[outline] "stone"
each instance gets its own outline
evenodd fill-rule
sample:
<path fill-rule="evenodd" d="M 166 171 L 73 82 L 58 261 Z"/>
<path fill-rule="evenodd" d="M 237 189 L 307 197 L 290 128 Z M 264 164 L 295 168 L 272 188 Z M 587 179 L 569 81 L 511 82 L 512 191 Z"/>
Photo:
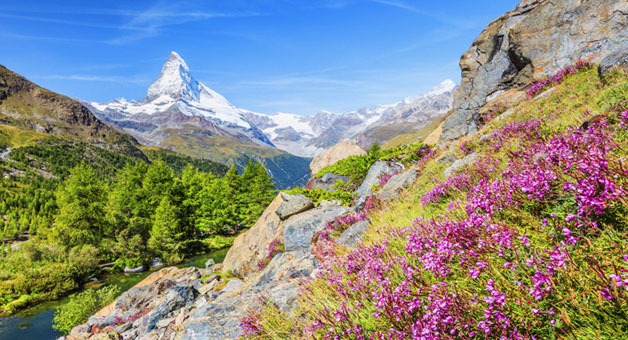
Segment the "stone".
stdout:
<path fill-rule="evenodd" d="M 305 211 L 314 207 L 313 202 L 307 197 L 302 194 L 291 195 L 284 192 L 280 193 L 281 197 L 282 195 L 283 200 L 276 212 L 280 219 L 284 220 L 291 216 Z"/>
<path fill-rule="evenodd" d="M 243 281 L 238 279 L 235 279 L 228 281 L 225 287 L 221 290 L 221 292 L 226 293 L 232 292 L 236 292 L 241 289 L 243 285 Z"/>
<path fill-rule="evenodd" d="M 312 178 L 308 183 L 305 188 L 308 189 L 319 189 L 319 188 L 324 190 L 331 191 L 336 190 L 332 187 L 339 181 L 346 183 L 350 181 L 350 179 L 348 176 L 340 175 L 332 173 L 327 173 L 320 178 Z"/>
<path fill-rule="evenodd" d="M 205 279 L 204 282 L 206 284 L 210 283 L 214 281 L 220 281 L 221 278 L 220 275 L 216 274 Z"/>
<path fill-rule="evenodd" d="M 216 286 L 218 282 L 217 280 L 214 280 L 200 287 L 198 290 L 200 294 L 207 295 L 209 292 L 213 291 Z"/>
<path fill-rule="evenodd" d="M 461 168 L 470 164 L 477 159 L 479 155 L 476 153 L 472 153 L 455 162 L 449 167 L 444 170 L 444 176 L 449 177 L 454 174 L 454 172 Z"/>
<path fill-rule="evenodd" d="M 334 164 L 341 160 L 345 159 L 351 156 L 363 156 L 367 154 L 358 144 L 358 143 L 352 140 L 343 140 L 315 157 L 310 164 L 310 170 L 313 175 L 317 174 L 321 169 Z"/>
<path fill-rule="evenodd" d="M 208 269 L 214 266 L 215 265 L 215 261 L 214 260 L 210 258 L 211 259 L 208 259 L 205 263 L 205 268 Z"/>
<path fill-rule="evenodd" d="M 400 196 L 401 191 L 411 186 L 415 181 L 418 176 L 417 170 L 412 169 L 396 175 L 392 176 L 384 186 L 381 190 L 378 196 L 383 200 L 386 201 L 397 198 Z"/>
<path fill-rule="evenodd" d="M 404 170 L 404 167 L 401 163 L 382 160 L 378 160 L 370 167 L 365 179 L 357 190 L 356 192 L 359 197 L 369 194 L 371 192 L 371 188 L 376 184 L 378 184 L 381 176 L 384 175 L 388 175 L 400 172 Z"/>
<path fill-rule="evenodd" d="M 598 72 L 600 77 L 603 77 L 610 73 L 613 68 L 618 67 L 628 67 L 628 44 L 621 47 L 605 56 L 600 62 L 598 66 Z"/>
<path fill-rule="evenodd" d="M 347 209 L 344 207 L 319 207 L 307 211 L 301 214 L 292 216 L 284 222 L 283 235 L 283 241 L 286 251 L 292 251 L 310 247 L 312 238 L 314 234 L 324 229 L 327 223 L 346 213 Z"/>
<path fill-rule="evenodd" d="M 367 220 L 363 220 L 355 223 L 345 230 L 336 241 L 337 244 L 346 248 L 352 248 L 356 247 L 358 243 L 362 241 L 363 235 L 370 229 L 370 224 Z"/>
<path fill-rule="evenodd" d="M 286 252 L 276 255 L 262 271 L 250 280 L 249 284 L 252 286 L 262 287 L 272 283 L 281 281 L 288 278 L 292 279 L 309 276 L 316 267 L 316 259 L 312 253 L 308 250 L 304 249 L 302 250 Z"/>
<path fill-rule="evenodd" d="M 437 160 L 438 164 L 451 163 L 452 163 L 456 160 L 456 156 L 454 155 L 447 155 Z"/>
<path fill-rule="evenodd" d="M 573 1 L 569 0 L 523 0 L 516 8 L 488 24 L 472 44 L 469 50 L 463 54 L 460 61 L 461 77 L 461 84 L 454 97 L 452 113 L 444 122 L 441 142 L 472 134 L 479 130 L 481 108 L 486 105 L 488 99 L 499 101 L 498 92 L 521 87 L 556 73 L 561 69 L 580 60 L 598 63 L 608 56 L 608 65 L 622 60 L 620 51 L 616 58 L 609 55 L 625 46 L 628 38 L 628 20 L 626 20 L 626 0 Z"/>
<path fill-rule="evenodd" d="M 134 268 L 125 267 L 124 270 L 125 273 L 138 273 L 142 272 L 146 270 L 146 266 L 144 265 L 139 266 Z"/>
<path fill-rule="evenodd" d="M 280 193 L 270 204 L 262 214 L 256 223 L 248 230 L 236 238 L 233 245 L 229 250 L 223 262 L 223 272 L 231 271 L 234 275 L 243 277 L 254 270 L 258 261 L 262 260 L 267 254 L 269 244 L 275 239 L 282 237 L 283 227 L 283 223 L 276 212 L 283 201 L 282 195 Z"/>
<path fill-rule="evenodd" d="M 164 265 L 163 261 L 158 257 L 156 257 L 152 260 L 150 268 L 155 268 L 160 267 Z"/>

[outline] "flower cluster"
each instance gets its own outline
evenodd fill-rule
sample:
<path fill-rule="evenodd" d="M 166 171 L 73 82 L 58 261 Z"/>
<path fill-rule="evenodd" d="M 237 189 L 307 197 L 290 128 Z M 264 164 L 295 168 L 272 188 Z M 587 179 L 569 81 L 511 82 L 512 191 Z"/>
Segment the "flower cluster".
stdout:
<path fill-rule="evenodd" d="M 527 93 L 528 98 L 532 98 L 547 88 L 554 85 L 560 84 L 564 80 L 567 75 L 571 75 L 576 73 L 581 70 L 591 67 L 590 63 L 583 61 L 578 61 L 575 65 L 571 65 L 564 68 L 559 71 L 555 74 L 540 81 L 533 83 Z"/>
<path fill-rule="evenodd" d="M 257 262 L 257 265 L 259 270 L 263 270 L 270 262 L 275 255 L 282 253 L 285 251 L 284 244 L 278 239 L 273 239 L 275 240 L 271 241 L 268 247 L 268 252 L 266 256 L 262 259 Z"/>

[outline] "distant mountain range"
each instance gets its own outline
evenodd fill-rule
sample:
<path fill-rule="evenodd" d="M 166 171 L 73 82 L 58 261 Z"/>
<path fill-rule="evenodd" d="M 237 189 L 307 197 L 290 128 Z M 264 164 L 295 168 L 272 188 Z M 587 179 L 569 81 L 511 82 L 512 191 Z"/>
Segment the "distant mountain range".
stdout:
<path fill-rule="evenodd" d="M 128 132 L 143 144 L 160 146 L 192 156 L 240 165 L 250 156 L 261 161 L 269 167 L 268 159 L 282 159 L 282 162 L 303 165 L 309 161 L 301 157 L 312 157 L 343 139 L 356 139 L 364 148 L 374 142 L 383 142 L 399 134 L 417 131 L 448 111 L 451 107 L 456 86 L 452 80 L 446 80 L 431 91 L 423 95 L 406 99 L 391 105 L 382 105 L 341 114 L 322 111 L 314 115 L 304 116 L 286 113 L 267 115 L 235 107 L 225 98 L 195 79 L 183 59 L 175 52 L 171 52 L 157 80 L 149 87 L 146 98 L 137 101 L 117 100 L 107 103 L 83 102 L 99 118 Z"/>

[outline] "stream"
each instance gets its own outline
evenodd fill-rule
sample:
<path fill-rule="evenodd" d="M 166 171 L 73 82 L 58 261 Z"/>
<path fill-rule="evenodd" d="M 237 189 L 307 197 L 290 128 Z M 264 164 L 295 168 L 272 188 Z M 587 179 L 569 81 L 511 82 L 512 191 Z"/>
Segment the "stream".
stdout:
<path fill-rule="evenodd" d="M 52 323 L 55 310 L 67 301 L 68 296 L 59 300 L 46 302 L 31 307 L 9 317 L 4 317 L 0 318 L 0 340 L 53 340 L 63 335 L 52 328 Z M 155 271 L 147 271 L 142 273 L 132 274 L 119 273 L 102 275 L 98 278 L 106 284 L 110 284 L 118 286 L 121 293 L 129 289 Z M 195 267 L 204 268 L 204 264 L 209 258 L 213 259 L 216 263 L 221 263 L 226 255 L 228 249 L 223 249 L 214 252 L 189 258 L 176 266 L 180 268 L 195 266 Z"/>

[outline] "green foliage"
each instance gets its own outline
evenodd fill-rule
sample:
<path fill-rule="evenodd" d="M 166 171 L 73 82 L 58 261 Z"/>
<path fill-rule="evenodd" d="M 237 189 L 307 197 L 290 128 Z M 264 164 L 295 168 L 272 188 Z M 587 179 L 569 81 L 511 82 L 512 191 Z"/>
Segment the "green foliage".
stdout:
<path fill-rule="evenodd" d="M 89 317 L 108 304 L 115 300 L 120 290 L 115 286 L 107 286 L 99 289 L 89 289 L 76 294 L 72 295 L 67 303 L 59 308 L 55 313 L 53 322 L 53 328 L 65 334 L 69 333 L 71 329 L 80 324 L 86 322 Z"/>
<path fill-rule="evenodd" d="M 298 194 L 302 194 L 307 197 L 311 199 L 314 204 L 318 206 L 322 201 L 327 200 L 337 200 L 341 201 L 345 205 L 349 205 L 351 201 L 355 195 L 355 193 L 345 191 L 341 190 L 328 191 L 321 188 L 313 189 L 308 189 L 297 187 L 284 192 L 295 195 Z"/>
<path fill-rule="evenodd" d="M 234 168 L 224 178 L 217 178 L 210 172 L 201 171 L 189 164 L 178 173 L 165 160 L 155 159 L 150 165 L 142 160 L 110 156 L 107 150 L 92 149 L 79 143 L 69 145 L 43 145 L 31 148 L 13 150 L 9 164 L 20 176 L 0 177 L 0 227 L 0 231 L 7 241 L 18 238 L 29 239 L 16 250 L 7 250 L 0 264 L 0 305 L 11 313 L 29 304 L 60 297 L 75 289 L 96 271 L 98 263 L 115 262 L 115 268 L 134 267 L 148 263 L 155 256 L 160 256 L 167 263 L 179 262 L 184 256 L 202 253 L 231 245 L 235 233 L 240 229 L 252 225 L 275 195 L 272 181 L 261 164 L 250 161 L 241 176 Z M 39 169 L 45 165 L 46 170 L 55 170 L 44 177 Z M 80 157 L 71 156 L 77 152 L 86 152 Z M 70 159 L 56 162 L 56 156 Z M 75 161 L 77 166 L 68 169 Z"/>
<path fill-rule="evenodd" d="M 378 143 L 374 143 L 369 149 L 366 156 L 351 156 L 335 163 L 320 170 L 315 176 L 317 178 L 322 178 L 327 172 L 350 177 L 349 184 L 354 186 L 362 182 L 366 176 L 370 167 L 378 160 L 393 160 L 405 163 L 418 160 L 416 152 L 421 148 L 422 144 L 414 144 L 386 150 L 382 150 Z"/>
<path fill-rule="evenodd" d="M 107 190 L 106 186 L 90 166 L 82 164 L 72 170 L 68 179 L 57 193 L 57 202 L 59 206 L 59 212 L 55 220 L 55 227 L 52 235 L 61 245 L 72 247 L 81 244 L 89 244 L 96 245 L 103 237 L 107 228 L 107 222 L 105 218 L 105 207 L 107 200 Z"/>

